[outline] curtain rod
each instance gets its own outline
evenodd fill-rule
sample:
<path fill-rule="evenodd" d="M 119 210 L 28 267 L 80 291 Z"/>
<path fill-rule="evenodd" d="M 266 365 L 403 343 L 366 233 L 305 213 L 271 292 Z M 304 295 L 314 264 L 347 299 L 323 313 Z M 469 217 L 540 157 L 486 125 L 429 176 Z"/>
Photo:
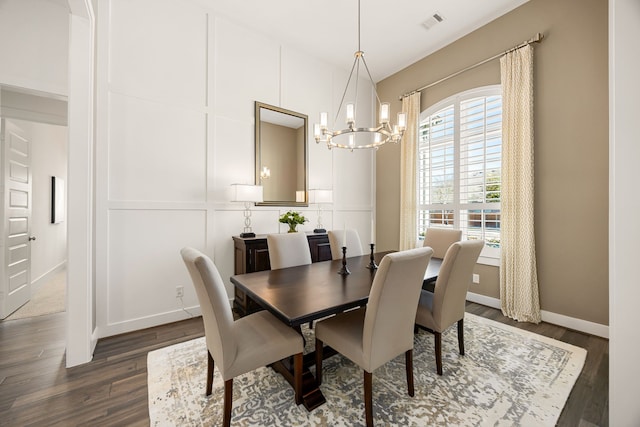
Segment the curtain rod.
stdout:
<path fill-rule="evenodd" d="M 543 33 L 537 33 L 533 38 L 518 45 L 504 52 L 495 55 L 491 57 L 453 73 L 447 76 L 429 84 L 421 87 L 410 92 L 406 93 L 399 97 L 399 101 L 412 94 L 429 88 L 472 69 L 498 58 L 506 54 L 514 51 L 531 44 L 541 42 L 544 37 Z"/>

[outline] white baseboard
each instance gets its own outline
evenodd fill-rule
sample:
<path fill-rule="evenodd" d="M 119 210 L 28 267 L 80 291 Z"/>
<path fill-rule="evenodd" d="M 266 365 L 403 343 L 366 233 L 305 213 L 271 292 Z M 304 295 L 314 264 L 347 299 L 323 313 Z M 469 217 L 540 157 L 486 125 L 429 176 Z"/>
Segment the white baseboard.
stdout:
<path fill-rule="evenodd" d="M 121 334 L 148 328 L 165 324 L 184 320 L 202 315 L 201 309 L 198 305 L 159 314 L 110 324 L 96 328 L 92 337 L 96 342 L 99 339 Z M 233 308 L 233 299 L 229 299 L 230 308 Z"/>
<path fill-rule="evenodd" d="M 494 308 L 499 309 L 501 308 L 500 300 L 498 299 L 470 292 L 467 292 L 467 297 L 465 298 L 469 301 Z"/>
<path fill-rule="evenodd" d="M 555 313 L 543 310 L 541 310 L 541 316 L 543 321 L 593 335 L 608 339 L 609 337 L 609 326 L 600 324 Z"/>
<path fill-rule="evenodd" d="M 567 316 L 560 314 L 547 311 L 541 310 L 542 321 L 600 337 L 608 339 L 609 337 L 609 326 Z M 467 294 L 467 300 L 472 302 L 498 309 L 502 307 L 499 299 L 469 292 Z"/>
<path fill-rule="evenodd" d="M 201 315 L 201 310 L 199 306 L 194 306 L 185 308 L 190 314 L 181 309 L 147 317 L 129 320 L 124 322 L 110 324 L 96 330 L 95 336 L 102 338 L 143 329 L 168 323 L 176 322 Z M 608 339 L 609 337 L 609 326 L 567 316 L 542 310 L 541 315 L 544 322 L 550 323 L 578 331 Z M 479 294 L 468 292 L 466 300 L 497 309 L 501 308 L 500 300 L 496 298 L 486 296 Z"/>
<path fill-rule="evenodd" d="M 113 323 L 97 328 L 96 334 L 99 338 L 103 338 L 148 328 L 164 324 L 176 322 L 201 315 L 201 310 L 199 306 L 193 306 L 168 312 L 140 318 L 127 320 L 122 322 Z"/>
<path fill-rule="evenodd" d="M 67 261 L 65 259 L 64 261 L 55 266 L 48 271 L 37 278 L 31 281 L 31 298 L 39 288 L 44 284 L 49 281 L 53 279 L 54 275 L 60 271 L 66 268 Z"/>

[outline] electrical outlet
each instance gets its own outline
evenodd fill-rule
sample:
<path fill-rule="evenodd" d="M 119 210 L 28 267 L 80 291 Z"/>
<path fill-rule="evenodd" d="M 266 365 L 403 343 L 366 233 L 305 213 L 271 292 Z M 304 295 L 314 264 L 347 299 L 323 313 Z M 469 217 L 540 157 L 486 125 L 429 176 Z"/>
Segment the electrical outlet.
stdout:
<path fill-rule="evenodd" d="M 179 285 L 180 286 L 176 286 L 176 298 L 182 298 L 184 295 L 184 287 Z"/>
<path fill-rule="evenodd" d="M 480 278 L 479 274 L 473 274 L 472 280 L 474 284 L 479 284 L 480 282 Z"/>

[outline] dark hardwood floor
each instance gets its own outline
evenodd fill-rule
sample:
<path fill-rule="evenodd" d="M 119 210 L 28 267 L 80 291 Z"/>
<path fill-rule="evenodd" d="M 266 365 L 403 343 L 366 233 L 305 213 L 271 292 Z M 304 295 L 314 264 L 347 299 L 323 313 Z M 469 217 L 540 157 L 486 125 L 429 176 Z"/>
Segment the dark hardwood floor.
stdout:
<path fill-rule="evenodd" d="M 78 425 L 97 426 L 148 426 L 147 377 L 147 353 L 152 350 L 204 335 L 201 317 L 103 339 L 98 342 L 92 363 L 68 369 L 64 368 L 65 313 L 58 313 L 29 319 L 0 322 L 0 426 L 74 426 Z M 518 323 L 502 316 L 499 310 L 468 302 L 466 311 L 585 348 L 589 351 L 584 368 L 557 423 L 561 426 L 608 426 L 608 341 L 564 328 L 544 323 L 537 325 Z"/>

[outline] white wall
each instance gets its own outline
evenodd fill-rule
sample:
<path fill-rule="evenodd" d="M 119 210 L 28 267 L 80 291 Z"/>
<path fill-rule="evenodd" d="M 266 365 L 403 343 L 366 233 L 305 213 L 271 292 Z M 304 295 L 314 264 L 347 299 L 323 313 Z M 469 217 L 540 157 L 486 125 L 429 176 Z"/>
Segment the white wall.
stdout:
<path fill-rule="evenodd" d="M 609 410 L 610 418 L 609 423 L 613 426 L 636 426 L 640 424 L 640 407 L 638 403 L 640 366 L 637 362 L 637 356 L 640 351 L 640 344 L 637 338 L 637 304 L 640 299 L 636 256 L 640 239 L 638 184 L 640 180 L 637 164 L 640 157 L 640 147 L 637 142 L 637 121 L 640 114 L 638 99 L 640 92 L 640 58 L 636 44 L 640 37 L 640 3 L 635 0 L 610 0 L 609 5 L 610 113 L 610 148 L 609 152 L 610 170 L 610 197 L 609 258 L 610 310 Z"/>
<path fill-rule="evenodd" d="M 68 9 L 60 2 L 49 0 L 1 0 L 0 5 L 0 84 L 31 89 L 37 91 L 63 95 L 67 94 L 67 79 L 68 25 Z"/>
<path fill-rule="evenodd" d="M 31 272 L 32 294 L 57 271 L 65 266 L 66 260 L 67 238 L 67 221 L 52 225 L 50 221 L 51 203 L 51 176 L 61 177 L 66 183 L 67 173 L 67 127 L 17 120 L 13 120 L 20 128 L 24 130 L 31 142 L 32 152 L 31 162 L 32 178 L 32 202 L 31 235 L 37 238 L 31 242 Z"/>
<path fill-rule="evenodd" d="M 193 311 L 198 302 L 178 250 L 184 246 L 195 246 L 212 256 L 225 280 L 230 299 L 234 293 L 229 278 L 234 272 L 232 236 L 243 231 L 243 205 L 230 202 L 230 184 L 254 182 L 254 101 L 260 101 L 309 115 L 309 188 L 334 188 L 333 210 L 323 205 L 323 224 L 329 229 L 346 221 L 349 227 L 359 229 L 363 242 L 369 240 L 374 190 L 373 152 L 331 151 L 313 141 L 312 130 L 320 111 L 331 111 L 336 107 L 348 73 L 245 28 L 203 8 L 194 1 L 146 0 L 136 1 L 112 0 L 98 3 L 98 32 L 96 184 L 96 272 L 98 336 L 106 336 L 187 317 L 175 299 L 175 286 L 185 286 L 184 304 Z M 290 207 L 257 207 L 253 209 L 252 227 L 259 234 L 285 231 L 276 219 Z M 298 229 L 310 232 L 316 224 L 316 206 L 300 209 L 311 221 Z M 364 94 L 358 102 L 371 110 L 372 94 Z"/>

